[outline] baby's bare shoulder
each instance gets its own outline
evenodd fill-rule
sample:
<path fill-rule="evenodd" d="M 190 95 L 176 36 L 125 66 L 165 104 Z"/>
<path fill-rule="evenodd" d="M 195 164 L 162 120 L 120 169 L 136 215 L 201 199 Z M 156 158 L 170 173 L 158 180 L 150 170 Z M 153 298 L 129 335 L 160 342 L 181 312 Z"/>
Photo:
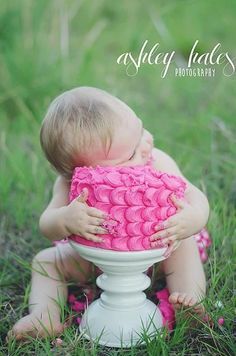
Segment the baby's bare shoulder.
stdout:
<path fill-rule="evenodd" d="M 53 195 L 55 192 L 55 194 L 63 192 L 69 192 L 70 187 L 70 183 L 62 176 L 61 175 L 57 177 L 54 184 L 53 189 Z"/>
<path fill-rule="evenodd" d="M 69 196 L 70 184 L 64 177 L 60 176 L 58 176 L 55 181 L 53 188 L 53 191 L 52 198 L 47 208 L 55 208 L 63 206 L 68 205 L 69 201 Z"/>
<path fill-rule="evenodd" d="M 177 164 L 173 158 L 171 157 L 165 152 L 159 149 L 155 148 L 153 148 L 152 155 L 154 159 L 153 162 L 153 167 L 158 170 L 161 171 L 163 171 L 167 173 L 182 176 L 182 174 Z"/>
<path fill-rule="evenodd" d="M 173 158 L 163 151 L 159 149 L 155 148 L 154 148 L 152 153 L 153 159 L 154 157 L 153 166 L 154 168 L 159 171 L 165 172 L 169 174 L 179 176 L 185 181 L 186 185 L 186 192 L 184 193 L 188 194 L 192 190 L 197 189 L 183 174 L 179 168 L 177 164 Z"/>

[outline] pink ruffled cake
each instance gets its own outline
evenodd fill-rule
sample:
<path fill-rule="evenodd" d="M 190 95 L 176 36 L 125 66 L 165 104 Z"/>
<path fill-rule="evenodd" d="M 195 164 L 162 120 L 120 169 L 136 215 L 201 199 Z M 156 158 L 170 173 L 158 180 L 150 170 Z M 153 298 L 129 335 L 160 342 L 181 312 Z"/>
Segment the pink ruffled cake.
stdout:
<path fill-rule="evenodd" d="M 70 202 L 74 199 L 82 192 L 83 188 L 87 188 L 89 193 L 87 204 L 101 210 L 108 214 L 104 226 L 109 233 L 100 235 L 105 242 L 97 243 L 76 235 L 71 235 L 70 239 L 80 244 L 105 249 L 124 251 L 137 251 L 151 249 L 149 237 L 155 233 L 155 226 L 175 214 L 177 209 L 169 197 L 173 194 L 178 198 L 183 198 L 186 185 L 186 183 L 179 177 L 156 171 L 149 165 L 143 166 L 133 166 L 129 167 L 125 166 L 103 167 L 79 167 L 75 168 L 72 179 L 70 194 Z"/>

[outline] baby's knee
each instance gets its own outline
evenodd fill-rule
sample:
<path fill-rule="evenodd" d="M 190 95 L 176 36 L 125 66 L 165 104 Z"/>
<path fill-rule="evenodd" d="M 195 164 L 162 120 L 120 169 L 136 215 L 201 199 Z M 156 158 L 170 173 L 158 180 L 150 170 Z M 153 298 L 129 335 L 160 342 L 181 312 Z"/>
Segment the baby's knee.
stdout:
<path fill-rule="evenodd" d="M 56 255 L 56 263 L 62 266 L 66 280 L 71 281 L 75 281 L 82 284 L 86 283 L 91 275 L 92 271 L 91 263 L 88 261 L 83 259 L 76 250 L 73 249 L 70 245 L 64 244 L 63 245 L 59 245 L 57 246 Z"/>
<path fill-rule="evenodd" d="M 56 250 L 55 247 L 50 247 L 45 249 L 44 249 L 40 251 L 35 255 L 33 259 L 33 263 L 36 263 L 40 261 L 43 262 L 43 261 L 48 262 L 52 261 L 55 255 Z"/>
<path fill-rule="evenodd" d="M 47 269 L 47 265 L 48 266 L 55 264 L 56 248 L 54 247 L 49 247 L 51 248 L 47 248 L 40 251 L 35 255 L 32 261 L 32 270 L 35 271 Z"/>
<path fill-rule="evenodd" d="M 86 283 L 91 274 L 91 263 L 81 258 L 78 253 L 65 244 L 66 245 L 60 245 L 53 247 L 48 248 L 41 251 L 34 257 L 32 264 L 32 270 L 41 273 L 49 272 L 53 269 L 57 271 L 57 273 L 67 281 L 74 280 L 81 283 Z"/>
<path fill-rule="evenodd" d="M 68 271 L 68 265 L 67 267 L 68 262 L 65 253 L 55 246 L 56 247 L 52 247 L 42 250 L 38 253 L 36 255 L 33 259 L 32 264 L 32 274 L 37 273 L 41 274 L 45 276 L 49 275 L 49 276 L 53 275 L 62 280 L 66 282 L 69 278 Z"/>

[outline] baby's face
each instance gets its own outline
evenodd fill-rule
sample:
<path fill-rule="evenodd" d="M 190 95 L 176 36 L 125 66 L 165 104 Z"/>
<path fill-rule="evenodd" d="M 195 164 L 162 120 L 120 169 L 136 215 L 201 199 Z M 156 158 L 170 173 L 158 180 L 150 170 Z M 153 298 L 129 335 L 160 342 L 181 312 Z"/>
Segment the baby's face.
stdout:
<path fill-rule="evenodd" d="M 138 118 L 132 110 L 130 110 L 117 122 L 117 126 L 113 135 L 111 144 L 107 156 L 101 149 L 100 154 L 96 154 L 96 162 L 93 162 L 93 164 L 104 166 L 122 166 L 145 165 L 148 161 L 150 159 L 153 147 L 153 138 L 151 134 L 145 129 L 143 127 L 142 121 Z"/>

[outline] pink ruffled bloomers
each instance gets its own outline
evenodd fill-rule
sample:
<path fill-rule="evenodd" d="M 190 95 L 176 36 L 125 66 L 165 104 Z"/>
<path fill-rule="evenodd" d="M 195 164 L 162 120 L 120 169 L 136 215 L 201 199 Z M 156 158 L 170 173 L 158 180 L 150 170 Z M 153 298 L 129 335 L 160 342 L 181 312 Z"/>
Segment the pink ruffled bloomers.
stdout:
<path fill-rule="evenodd" d="M 93 242 L 72 234 L 70 238 L 76 242 L 84 245 L 106 249 L 125 251 L 138 251 L 151 249 L 149 237 L 155 233 L 155 226 L 175 214 L 177 210 L 170 197 L 173 193 L 178 198 L 183 198 L 186 184 L 180 177 L 157 171 L 149 165 L 144 166 L 133 166 L 129 167 L 125 166 L 94 167 L 79 167 L 75 168 L 72 180 L 70 194 L 70 202 L 74 199 L 81 193 L 84 188 L 87 188 L 89 193 L 87 203 L 88 205 L 101 210 L 107 214 L 107 218 L 103 226 L 108 230 L 108 234 L 100 235 L 104 241 L 100 243 Z"/>

